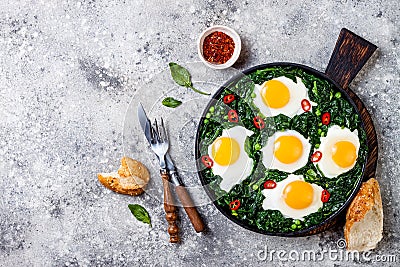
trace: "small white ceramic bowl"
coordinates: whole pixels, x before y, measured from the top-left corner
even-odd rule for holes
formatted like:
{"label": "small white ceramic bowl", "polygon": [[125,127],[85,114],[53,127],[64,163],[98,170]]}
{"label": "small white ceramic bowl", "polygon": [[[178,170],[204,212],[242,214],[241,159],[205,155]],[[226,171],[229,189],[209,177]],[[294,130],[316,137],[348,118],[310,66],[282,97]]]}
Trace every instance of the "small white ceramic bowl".
{"label": "small white ceramic bowl", "polygon": [[[211,27],[210,27],[203,31],[200,35],[198,39],[198,54],[203,63],[208,66],[215,69],[225,69],[232,66],[237,60],[239,57],[241,50],[241,40],[237,32],[231,28],[224,26],[220,25],[216,25]],[[235,44],[235,48],[232,57],[226,62],[222,64],[211,63],[206,60],[203,55],[203,47],[204,39],[215,31],[219,31],[224,33],[230,36],[233,40]]]}

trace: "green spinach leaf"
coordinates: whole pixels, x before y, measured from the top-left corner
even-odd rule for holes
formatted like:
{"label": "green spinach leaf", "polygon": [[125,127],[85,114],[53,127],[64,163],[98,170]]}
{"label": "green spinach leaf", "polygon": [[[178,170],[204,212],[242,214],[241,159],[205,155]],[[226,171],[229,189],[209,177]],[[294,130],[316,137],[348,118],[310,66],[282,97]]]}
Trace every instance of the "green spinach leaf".
{"label": "green spinach leaf", "polygon": [[171,75],[173,79],[178,85],[189,88],[193,90],[198,93],[205,95],[210,95],[210,93],[206,93],[194,88],[191,80],[191,76],[188,70],[176,63],[172,62],[169,63],[169,64]]}
{"label": "green spinach leaf", "polygon": [[162,100],[162,104],[167,107],[174,108],[175,108],[181,105],[182,103],[182,102],[178,100],[173,98],[174,97],[167,97]]}
{"label": "green spinach leaf", "polygon": [[146,209],[140,205],[138,204],[129,204],[128,207],[136,219],[151,226],[151,220],[149,215]]}

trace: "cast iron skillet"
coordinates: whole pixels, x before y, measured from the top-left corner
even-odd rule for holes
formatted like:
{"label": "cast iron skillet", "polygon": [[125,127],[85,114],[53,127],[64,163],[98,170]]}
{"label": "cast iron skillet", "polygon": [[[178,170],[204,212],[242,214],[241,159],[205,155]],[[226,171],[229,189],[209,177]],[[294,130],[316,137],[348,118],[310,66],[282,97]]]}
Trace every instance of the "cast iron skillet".
{"label": "cast iron skillet", "polygon": [[[341,31],[327,67],[324,74],[310,67],[301,64],[282,62],[258,65],[242,72],[246,75],[258,70],[270,67],[285,66],[292,66],[300,68],[318,77],[331,82],[342,94],[355,109],[362,120],[362,126],[365,130],[367,135],[367,144],[368,148],[367,159],[363,169],[363,174],[356,182],[356,186],[344,205],[329,217],[317,225],[306,228],[296,232],[280,233],[267,232],[245,223],[237,219],[233,216],[225,211],[214,202],[215,206],[229,219],[241,226],[252,231],[268,235],[292,237],[303,236],[315,234],[322,232],[334,225],[343,215],[349,205],[356,195],[363,181],[375,176],[378,153],[378,148],[376,132],[370,115],[362,102],[358,96],[347,87],[365,64],[377,47],[371,43],[348,30],[344,28]],[[204,111],[197,130],[195,152],[196,158],[200,158],[200,127],[203,123],[206,114],[213,101],[218,98],[229,84],[240,79],[243,75],[239,75],[234,77],[227,82],[213,95],[212,99]],[[197,162],[197,166],[198,174],[207,194],[211,199],[215,199],[212,190],[208,188],[206,181],[201,172],[201,163]]]}

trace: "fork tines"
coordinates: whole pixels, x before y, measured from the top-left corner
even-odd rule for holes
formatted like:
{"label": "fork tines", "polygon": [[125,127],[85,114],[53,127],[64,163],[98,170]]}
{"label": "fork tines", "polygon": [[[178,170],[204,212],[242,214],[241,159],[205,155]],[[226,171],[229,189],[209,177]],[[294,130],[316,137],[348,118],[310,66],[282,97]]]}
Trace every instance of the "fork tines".
{"label": "fork tines", "polygon": [[162,127],[164,141],[166,142],[170,141],[168,139],[168,137],[164,124],[162,117],[161,119],[161,129]]}
{"label": "fork tines", "polygon": [[165,126],[162,117],[161,119],[161,123],[158,123],[156,119],[154,121],[153,127],[151,127],[152,142],[159,142],[159,143],[168,141],[168,136],[166,132]]}

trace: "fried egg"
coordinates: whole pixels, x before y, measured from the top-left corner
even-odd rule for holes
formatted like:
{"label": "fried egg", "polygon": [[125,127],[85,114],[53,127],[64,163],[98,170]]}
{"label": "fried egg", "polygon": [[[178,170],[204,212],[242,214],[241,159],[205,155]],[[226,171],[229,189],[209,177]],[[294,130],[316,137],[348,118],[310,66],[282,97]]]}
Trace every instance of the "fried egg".
{"label": "fried egg", "polygon": [[357,130],[351,131],[347,128],[342,128],[336,125],[332,125],[328,130],[326,137],[321,137],[320,147],[315,151],[320,151],[322,154],[321,159],[315,163],[326,177],[331,178],[335,177],[352,169],[355,165],[357,160],[360,143]]}
{"label": "fried egg", "polygon": [[253,159],[251,159],[245,151],[245,142],[247,137],[252,135],[254,133],[241,126],[236,126],[229,129],[224,129],[221,136],[215,139],[213,143],[208,148],[208,153],[213,162],[212,170],[214,174],[222,177],[222,180],[220,184],[221,189],[227,192],[231,190],[233,186],[239,183],[251,174],[253,166]]}
{"label": "fried egg", "polygon": [[264,165],[267,169],[276,169],[287,172],[291,173],[297,170],[306,165],[307,161],[308,161],[311,147],[311,143],[299,133],[293,130],[287,130],[282,132],[277,132],[270,137],[267,142],[266,146],[261,149],[262,155],[262,161]]}
{"label": "fried egg", "polygon": [[262,85],[255,84],[254,94],[255,92],[254,104],[264,116],[275,116],[281,114],[283,114],[291,118],[298,114],[305,112],[302,107],[302,100],[308,100],[310,110],[311,110],[311,106],[316,104],[310,101],[308,97],[308,90],[299,77],[296,77],[296,83],[289,78],[282,76],[264,82]]}
{"label": "fried egg", "polygon": [[266,189],[262,190],[262,193],[265,197],[262,204],[263,210],[277,210],[281,212],[284,217],[302,220],[308,215],[317,212],[323,205],[321,198],[323,188],[315,184],[306,182],[302,176],[290,174],[285,180],[276,183],[276,187],[271,189]]}

